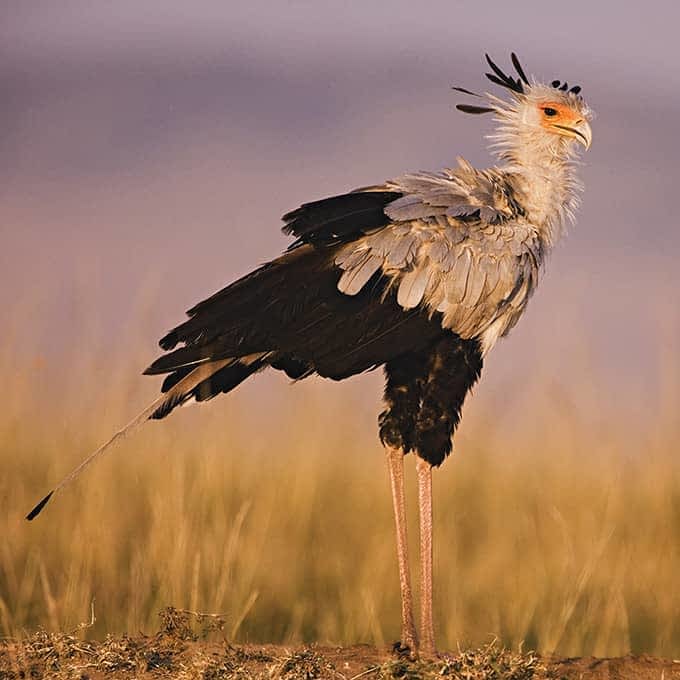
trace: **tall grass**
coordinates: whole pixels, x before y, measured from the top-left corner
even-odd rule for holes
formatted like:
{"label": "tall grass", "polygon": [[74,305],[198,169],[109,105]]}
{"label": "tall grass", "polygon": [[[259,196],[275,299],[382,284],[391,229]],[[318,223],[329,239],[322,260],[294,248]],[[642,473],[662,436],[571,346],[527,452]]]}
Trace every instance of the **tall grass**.
{"label": "tall grass", "polygon": [[[6,402],[0,416],[0,632],[10,636],[40,627],[65,631],[88,619],[93,598],[98,620],[88,635],[155,630],[157,610],[166,605],[227,615],[229,636],[236,641],[307,641],[388,643],[399,636],[399,605],[393,528],[386,469],[374,428],[382,381],[377,373],[338,386],[312,379],[290,389],[279,376],[262,377],[205,407],[183,409],[165,422],[152,424],[92,469],[30,525],[22,517],[39,496],[153,395],[154,384],[136,377],[148,356],[63,350],[58,355],[37,360],[34,349],[10,341],[0,355]],[[667,379],[655,421],[634,422],[587,398],[577,404],[547,388],[545,376],[537,375],[511,406],[523,417],[504,422],[488,399],[468,405],[454,455],[435,475],[436,618],[442,647],[481,643],[496,635],[509,645],[524,644],[548,653],[614,655],[631,651],[680,656],[680,463],[676,455],[680,432],[677,413],[677,374]],[[417,521],[413,494],[409,499],[414,559]]]}

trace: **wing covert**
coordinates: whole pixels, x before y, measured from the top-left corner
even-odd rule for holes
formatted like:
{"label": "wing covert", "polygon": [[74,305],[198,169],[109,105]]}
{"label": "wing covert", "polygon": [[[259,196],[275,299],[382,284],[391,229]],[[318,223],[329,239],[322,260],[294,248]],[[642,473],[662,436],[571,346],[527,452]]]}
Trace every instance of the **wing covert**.
{"label": "wing covert", "polygon": [[513,190],[504,177],[492,170],[480,171],[475,169],[463,159],[458,158],[459,167],[455,169],[446,169],[439,173],[424,172],[407,174],[387,184],[404,194],[386,206],[385,213],[395,221],[429,218],[440,215],[451,217],[478,217],[482,222],[494,224],[509,220],[521,213],[521,208],[515,199]]}
{"label": "wing covert", "polygon": [[346,295],[356,295],[378,272],[389,281],[385,290],[395,290],[398,304],[406,311],[420,306],[442,314],[442,325],[465,338],[479,337],[492,327],[496,337],[507,332],[521,313],[535,285],[542,256],[540,243],[535,230],[523,217],[522,211],[517,208],[512,189],[502,177],[493,171],[479,172],[460,160],[460,168],[439,173],[422,173],[406,175],[386,184],[402,195],[385,205],[384,212],[391,220],[379,230],[343,244],[337,250],[334,262],[343,272],[337,288]]}

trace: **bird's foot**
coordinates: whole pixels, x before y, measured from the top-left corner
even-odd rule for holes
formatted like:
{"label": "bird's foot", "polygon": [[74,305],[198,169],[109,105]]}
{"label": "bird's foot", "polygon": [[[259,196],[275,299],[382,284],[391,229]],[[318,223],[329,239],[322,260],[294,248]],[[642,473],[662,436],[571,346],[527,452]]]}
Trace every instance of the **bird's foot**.
{"label": "bird's foot", "polygon": [[407,659],[410,661],[415,661],[418,657],[418,647],[414,640],[409,644],[401,640],[393,643],[392,648],[393,653],[400,659]]}
{"label": "bird's foot", "polygon": [[414,643],[409,645],[402,641],[397,641],[392,646],[392,650],[395,656],[401,659],[412,661],[416,661],[431,662],[438,661],[444,658],[437,650],[434,644],[420,644]]}

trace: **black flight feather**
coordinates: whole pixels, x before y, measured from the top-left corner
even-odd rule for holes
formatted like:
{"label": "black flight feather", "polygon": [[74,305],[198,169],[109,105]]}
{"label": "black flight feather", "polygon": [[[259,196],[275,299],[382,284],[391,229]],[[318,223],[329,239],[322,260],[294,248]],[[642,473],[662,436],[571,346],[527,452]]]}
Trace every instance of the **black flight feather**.
{"label": "black flight feather", "polygon": [[189,368],[193,369],[198,365],[219,358],[225,358],[221,356],[217,356],[217,347],[214,342],[206,342],[202,343],[203,351],[200,356],[196,356],[195,349],[190,346],[182,347],[160,357],[144,370],[143,375],[154,375],[172,372],[180,369]]}
{"label": "black flight feather", "polygon": [[[200,400],[229,389],[250,373],[271,364],[296,378],[314,373],[337,380],[371,369],[403,352],[403,347],[422,348],[444,333],[439,312],[433,315],[420,308],[406,313],[396,300],[396,295],[379,271],[355,297],[338,292],[337,285],[342,271],[333,264],[335,250],[320,249],[309,243],[287,253],[258,272],[232,284],[196,307],[195,315],[172,332],[172,340],[186,343],[180,354],[170,355],[169,372],[187,370],[178,366],[175,358],[198,363],[208,357],[225,361],[262,353],[262,358],[249,365],[233,362],[220,373],[215,372],[204,385],[185,391]],[[163,361],[156,361],[154,370],[162,367]]]}
{"label": "black flight feather", "polygon": [[[221,393],[228,393],[253,374],[262,369],[266,364],[261,360],[257,360],[248,365],[238,362],[226,366],[204,380],[189,392],[178,395],[174,398],[164,403],[151,415],[150,419],[160,420],[166,417],[178,406],[193,398],[198,402],[209,400]],[[181,368],[174,373],[169,374],[164,383],[164,388],[167,383],[176,384],[186,373],[187,369]],[[187,370],[193,370],[193,366]]]}
{"label": "black flight feather", "polygon": [[[330,266],[329,255],[319,258],[312,263],[316,271],[305,271],[310,262],[308,252],[300,252],[304,244],[312,245],[321,252],[334,246],[351,241],[365,234],[379,229],[390,223],[390,219],[383,210],[388,204],[402,196],[402,192],[390,191],[369,191],[363,190],[305,204],[284,216],[284,232],[293,234],[299,238],[284,256],[263,266],[211,296],[188,311],[190,319],[165,335],[159,342],[162,349],[169,351],[180,342],[207,345],[217,338],[212,328],[219,328],[220,323],[238,333],[238,327],[233,325],[234,318],[248,318],[255,304],[264,305],[265,310],[272,301],[259,298],[258,291],[269,290],[275,293],[282,287],[290,287],[294,284],[286,278],[294,271],[304,274],[298,285],[306,290],[310,288],[309,280],[304,276],[316,276]],[[213,316],[212,323],[206,327],[206,314]],[[259,347],[256,351],[269,351],[269,347]],[[302,258],[306,264],[291,261]],[[188,356],[183,356],[183,362],[188,361]],[[168,370],[167,365],[160,370]]]}
{"label": "black flight feather", "polygon": [[297,236],[299,241],[292,245],[297,246],[301,243],[311,243],[317,246],[328,246],[350,241],[362,234],[387,225],[390,221],[383,211],[387,204],[401,197],[402,193],[391,191],[364,191],[350,193],[304,204],[299,208],[284,215],[283,219],[286,223],[283,229],[284,233]]}

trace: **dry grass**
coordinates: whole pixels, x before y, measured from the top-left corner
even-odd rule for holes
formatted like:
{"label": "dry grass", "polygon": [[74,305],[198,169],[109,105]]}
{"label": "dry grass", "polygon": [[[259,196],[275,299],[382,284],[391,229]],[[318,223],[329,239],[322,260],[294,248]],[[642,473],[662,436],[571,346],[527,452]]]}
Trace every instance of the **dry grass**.
{"label": "dry grass", "polygon": [[383,664],[380,668],[377,676],[379,680],[390,680],[398,678],[409,680],[446,677],[456,680],[520,680],[545,679],[548,675],[548,671],[544,663],[533,653],[516,653],[505,649],[495,641],[481,647],[460,652],[453,656],[432,661],[418,661],[394,660]]}
{"label": "dry grass", "polygon": [[179,680],[356,680],[362,678],[380,680],[423,680],[446,677],[458,680],[543,680],[555,676],[536,655],[510,652],[496,642],[435,661],[414,661],[389,657],[384,653],[377,657],[374,652],[365,652],[363,648],[325,648],[305,646],[294,649],[268,646],[266,653],[263,648],[237,647],[228,644],[190,643],[164,632],[151,636],[117,638],[110,636],[100,642],[83,642],[72,636],[56,633],[37,632],[18,642],[0,643],[0,678],[11,680],[28,677],[49,677],[53,680],[82,680],[169,677]]}
{"label": "dry grass", "polygon": [[[232,642],[327,642],[388,644],[398,637],[399,603],[388,485],[374,426],[381,380],[377,374],[339,386],[312,380],[291,389],[279,378],[260,377],[251,385],[206,407],[184,410],[166,422],[153,424],[96,466],[31,525],[22,516],[59,477],[151,397],[155,385],[136,376],[149,356],[94,356],[77,350],[38,360],[35,349],[7,342],[0,358],[8,397],[0,419],[0,499],[0,632],[15,637],[42,627],[51,632],[70,630],[87,618],[95,597],[98,619],[86,636],[156,630],[157,612],[166,605],[224,615],[223,634]],[[544,653],[618,655],[629,651],[680,656],[680,475],[677,372],[667,377],[655,420],[641,425],[591,396],[586,382],[578,397],[551,389],[539,371],[516,403],[499,402],[522,426],[514,427],[510,416],[490,421],[490,397],[480,397],[467,409],[455,456],[436,474],[436,618],[442,648],[483,644],[495,635],[511,649],[523,643]]]}

